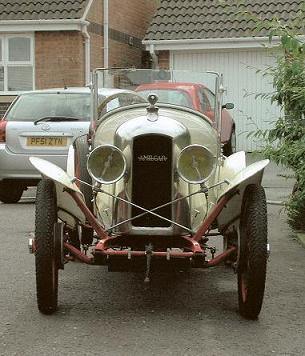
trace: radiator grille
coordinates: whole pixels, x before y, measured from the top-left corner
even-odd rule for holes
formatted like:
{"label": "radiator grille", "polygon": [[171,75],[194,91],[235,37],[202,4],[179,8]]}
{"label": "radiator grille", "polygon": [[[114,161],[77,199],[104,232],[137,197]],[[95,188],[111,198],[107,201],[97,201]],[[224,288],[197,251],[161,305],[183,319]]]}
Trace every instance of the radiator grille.
{"label": "radiator grille", "polygon": [[[133,144],[132,198],[132,202],[147,209],[150,209],[168,202],[172,199],[172,138],[164,135],[140,135],[134,139]],[[150,214],[132,220],[133,226],[150,227],[170,227],[170,223]],[[159,214],[169,219],[172,219],[171,212],[171,205],[155,211]],[[140,209],[133,207],[132,212],[133,217],[141,213]]]}

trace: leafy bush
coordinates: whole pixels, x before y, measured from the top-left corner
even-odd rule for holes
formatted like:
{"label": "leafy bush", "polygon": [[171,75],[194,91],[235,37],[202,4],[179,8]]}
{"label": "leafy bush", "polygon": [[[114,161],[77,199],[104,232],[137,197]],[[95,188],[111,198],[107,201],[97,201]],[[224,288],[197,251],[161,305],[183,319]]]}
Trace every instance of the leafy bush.
{"label": "leafy bush", "polygon": [[281,107],[281,116],[276,120],[273,128],[261,134],[265,138],[266,142],[264,153],[268,158],[293,170],[297,181],[293,193],[286,205],[289,222],[293,228],[305,230],[305,116],[305,44],[295,32],[282,25],[278,22],[274,22],[270,37],[279,36],[280,42],[280,50],[277,55],[275,66],[267,69],[267,74],[271,75],[273,79],[273,86],[275,90],[270,96],[271,102],[275,102]]}

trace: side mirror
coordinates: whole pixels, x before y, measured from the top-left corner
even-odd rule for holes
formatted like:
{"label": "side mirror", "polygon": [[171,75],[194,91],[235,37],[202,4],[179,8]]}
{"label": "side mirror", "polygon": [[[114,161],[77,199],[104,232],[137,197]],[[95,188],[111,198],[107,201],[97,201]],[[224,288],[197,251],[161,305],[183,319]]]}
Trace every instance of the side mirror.
{"label": "side mirror", "polygon": [[234,104],[232,103],[227,103],[223,105],[222,104],[222,109],[225,109],[230,110],[234,108]]}

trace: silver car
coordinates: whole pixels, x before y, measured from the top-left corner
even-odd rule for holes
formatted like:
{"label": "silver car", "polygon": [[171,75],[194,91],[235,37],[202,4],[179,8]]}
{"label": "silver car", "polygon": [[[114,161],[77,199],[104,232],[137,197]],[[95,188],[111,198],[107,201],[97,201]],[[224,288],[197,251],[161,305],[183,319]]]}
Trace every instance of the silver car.
{"label": "silver car", "polygon": [[[77,88],[52,89],[28,92],[19,95],[9,108],[0,123],[0,201],[7,203],[17,203],[23,192],[27,187],[36,185],[41,177],[40,173],[31,165],[28,158],[32,156],[40,157],[48,160],[65,169],[67,158],[68,148],[77,136],[87,135],[90,123],[91,107],[91,96],[89,87]],[[131,101],[144,101],[139,96],[130,91],[113,89],[99,89],[99,100],[109,97],[109,101],[104,111],[109,111],[127,104]],[[122,93],[121,98],[115,94]],[[116,98],[111,100],[112,95]]]}

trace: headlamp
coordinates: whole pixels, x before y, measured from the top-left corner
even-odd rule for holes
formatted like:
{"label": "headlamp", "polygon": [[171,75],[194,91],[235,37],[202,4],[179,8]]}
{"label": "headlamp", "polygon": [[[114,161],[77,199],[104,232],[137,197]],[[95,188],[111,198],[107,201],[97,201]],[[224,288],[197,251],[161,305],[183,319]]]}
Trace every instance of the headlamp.
{"label": "headlamp", "polygon": [[88,158],[87,166],[88,171],[92,178],[99,182],[103,184],[109,184],[114,183],[120,180],[124,174],[126,170],[126,160],[121,150],[115,146],[111,145],[102,145],[95,148],[90,154]]}
{"label": "headlamp", "polygon": [[177,163],[177,169],[178,173],[182,179],[189,183],[195,184],[199,184],[205,182],[210,176],[213,172],[215,167],[215,158],[211,151],[204,146],[200,145],[191,145],[184,148],[181,152],[178,158]]}

